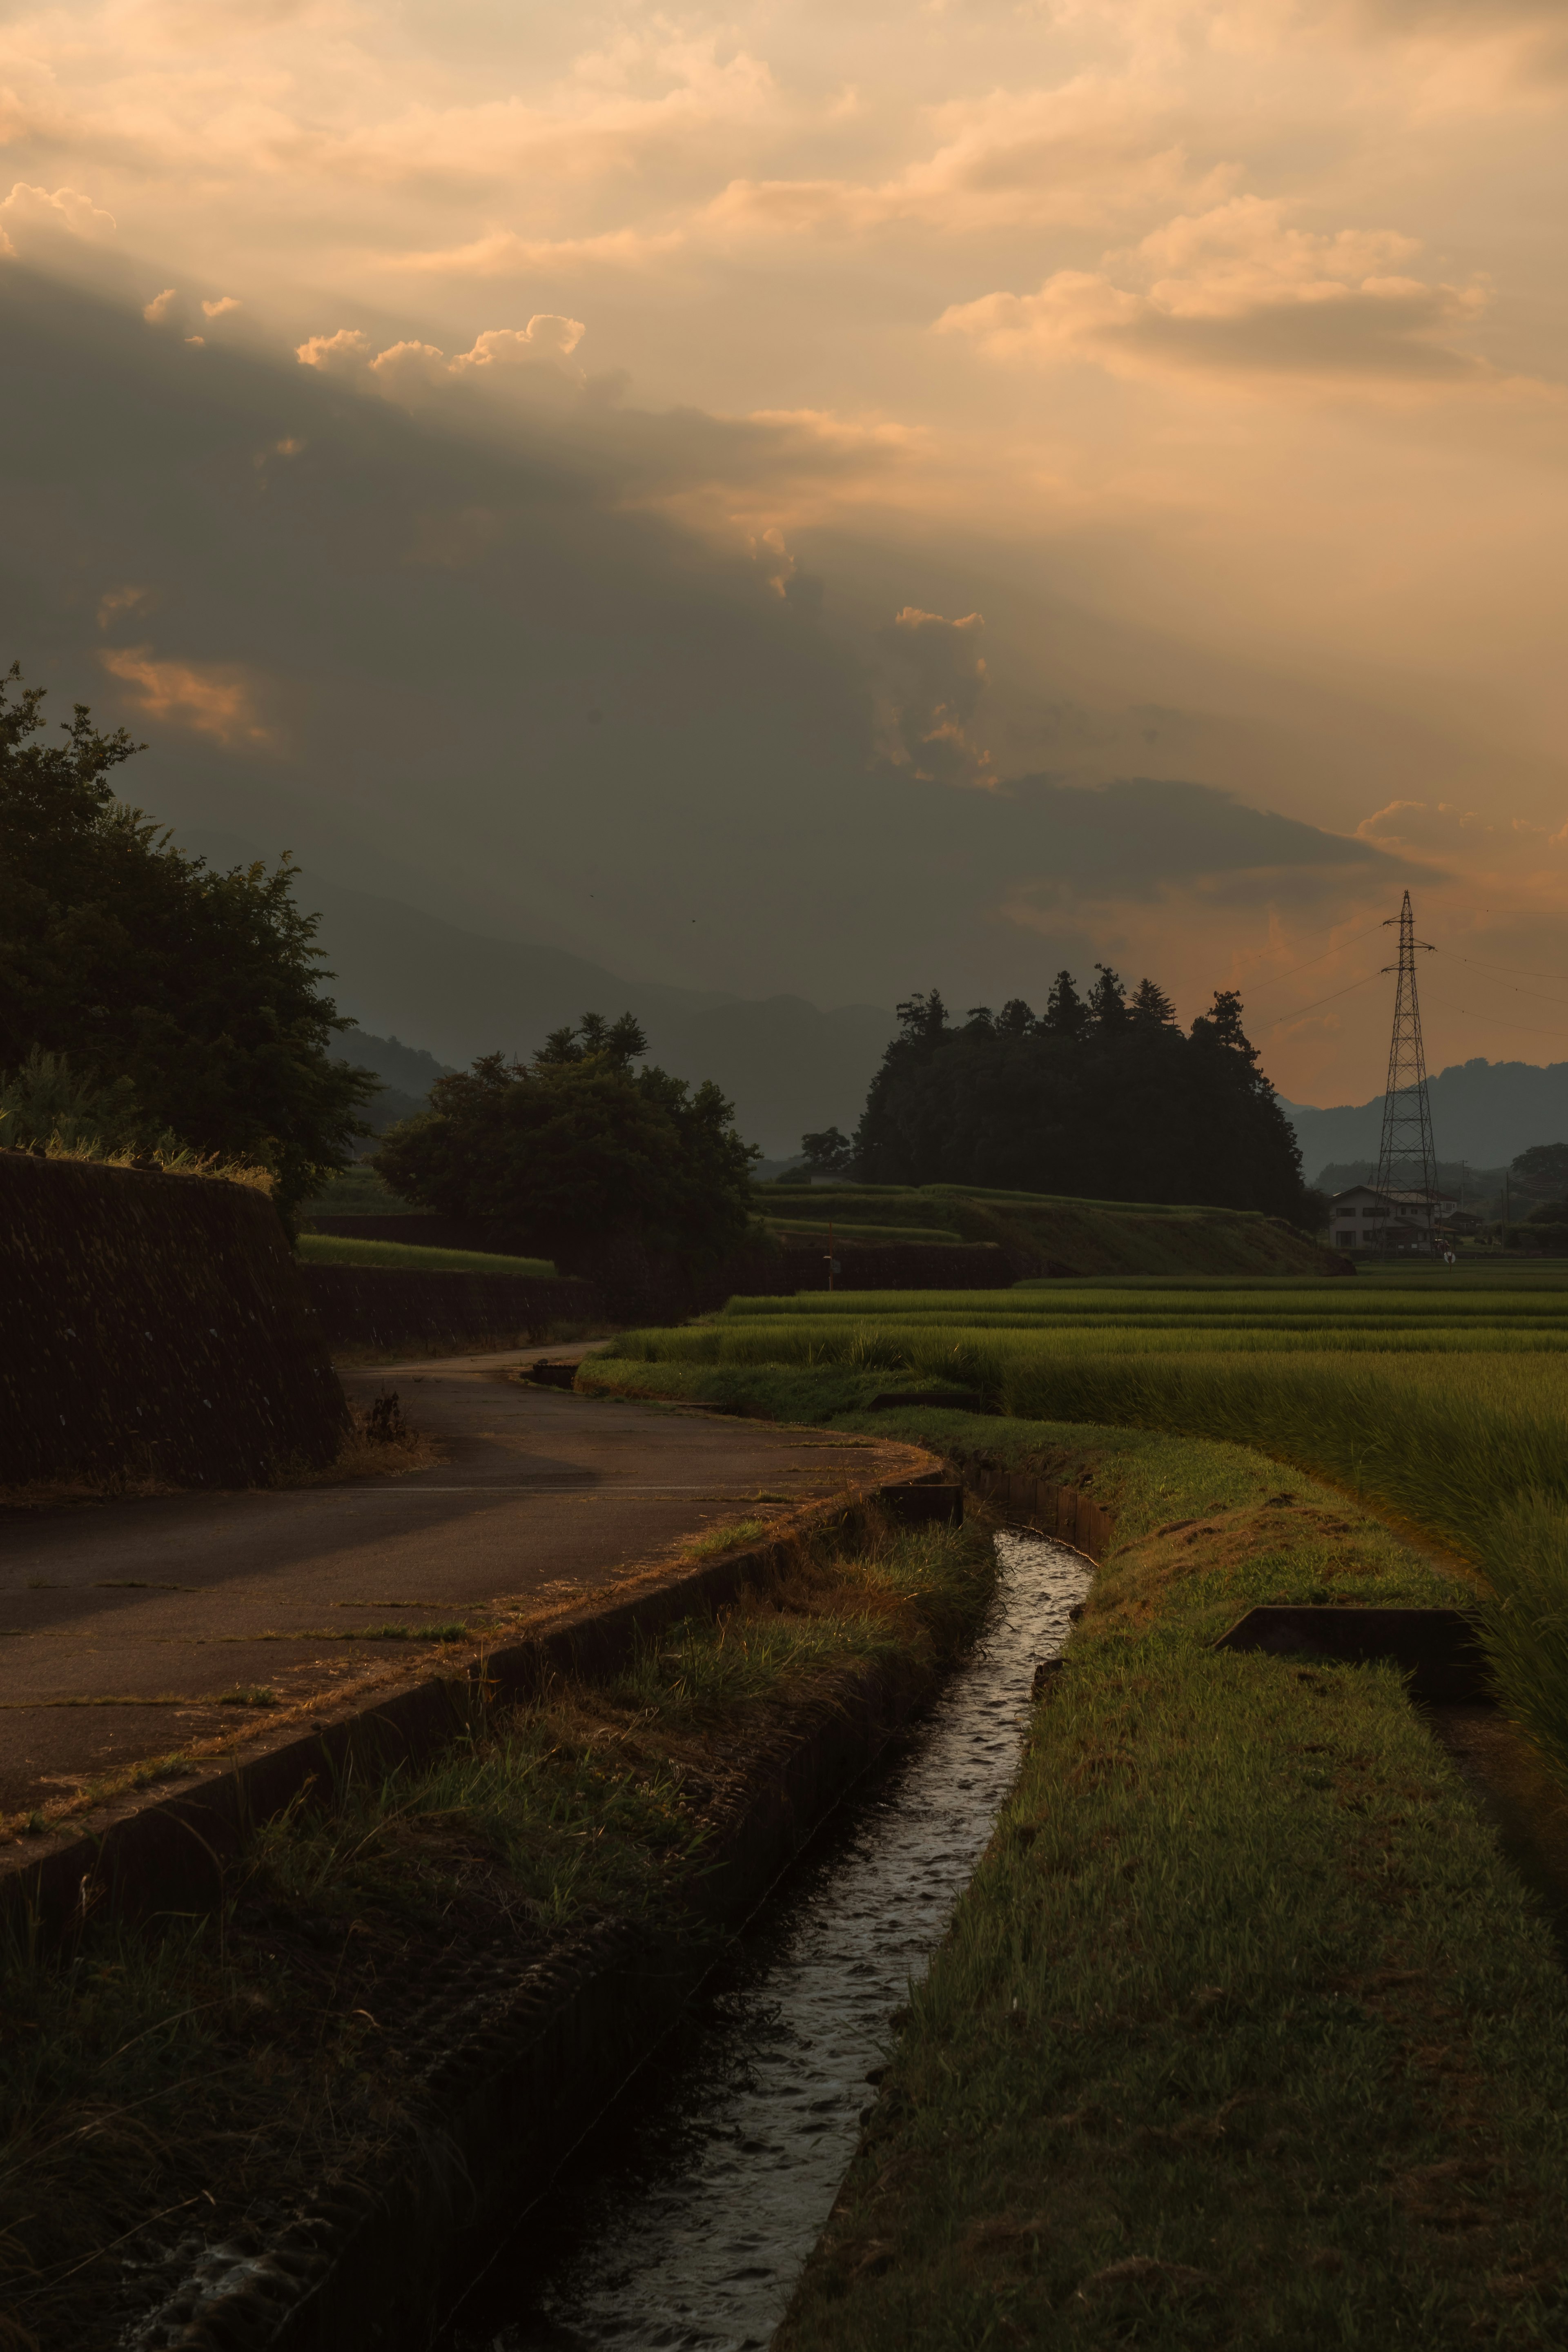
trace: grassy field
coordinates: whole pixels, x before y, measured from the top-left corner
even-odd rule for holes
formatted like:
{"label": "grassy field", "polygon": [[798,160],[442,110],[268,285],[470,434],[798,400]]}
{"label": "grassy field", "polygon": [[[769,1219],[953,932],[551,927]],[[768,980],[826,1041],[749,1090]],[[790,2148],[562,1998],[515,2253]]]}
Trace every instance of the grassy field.
{"label": "grassy field", "polygon": [[997,1294],[841,1294],[793,1300],[738,1299],[700,1327],[626,1335],[586,1377],[597,1384],[699,1396],[807,1419],[863,1409],[879,1389],[956,1387],[991,1413],[1058,1422],[1119,1423],[1232,1441],[1322,1476],[1473,1563],[1484,1576],[1483,1627],[1511,1712],[1568,1779],[1568,1284],[1563,1273],[1500,1267],[1323,1280],[1054,1283]]}
{"label": "grassy field", "polygon": [[690,1881],[710,1840],[790,1740],[851,1702],[868,1674],[914,1695],[930,1686],[976,1625],[994,1587],[992,1544],[983,1529],[872,1533],[848,1549],[826,1535],[803,1541],[777,1574],[721,1613],[665,1629],[626,1671],[604,1685],[557,1678],[537,1706],[494,1711],[427,1768],[343,1787],[327,1811],[294,1808],[258,1832],[215,1911],[135,1923],[95,1914],[60,1955],[40,1958],[18,1919],[0,1954],[0,2333],[3,2352],[73,2352],[116,2343],[138,2315],[126,2292],[186,2231],[211,2244],[331,2180],[374,2192],[419,2136],[441,2136],[444,2115],[424,2084],[430,2030],[405,2032],[423,2012],[446,2013],[431,1994],[487,1950],[541,1958],[584,1922],[611,1916],[637,1923],[649,1937],[699,1944],[713,1932],[690,1907]]}
{"label": "grassy field", "polygon": [[[997,1295],[737,1301],[701,1328],[627,1337],[584,1370],[595,1385],[713,1398],[736,1409],[917,1436],[957,1462],[996,1461],[1089,1492],[1115,1516],[1116,1541],[1034,1725],[1022,1777],[928,1978],[915,1987],[855,2165],[778,2340],[779,2352],[946,2352],[946,2347],[1358,2347],[1555,2344],[1568,2339],[1559,2219],[1568,2179],[1568,1986],[1543,1919],[1394,1673],[1215,1653],[1213,1638],[1254,1604],[1451,1605],[1481,1612],[1513,1716],[1568,1780],[1568,1284],[1518,1270],[1318,1282],[1061,1283]],[[1523,1740],[1508,1763],[1529,1815],[1563,1847],[1568,1807]],[[970,1392],[978,1411],[920,1401],[921,1391]]]}
{"label": "grassy field", "polygon": [[909,1413],[958,1456],[969,1444],[1093,1493],[1116,1512],[1118,1540],[1034,1722],[1023,1773],[928,1976],[915,1985],[855,2163],[778,2340],[779,2352],[947,2352],[947,2347],[1247,2347],[1532,2346],[1563,2341],[1560,2216],[1568,2173],[1568,1990],[1555,1949],[1454,1769],[1387,1669],[1341,1670],[1211,1650],[1213,1634],[1258,1600],[1465,1605],[1472,1591],[1334,1492],[1238,1446],[1079,1423],[996,1423]]}
{"label": "grassy field", "polygon": [[534,1278],[554,1277],[555,1269],[552,1261],[486,1253],[408,1245],[383,1241],[304,1233],[298,1237],[297,1251],[300,1259],[307,1264],[359,1265],[399,1272],[421,1271],[499,1274]]}
{"label": "grassy field", "polygon": [[1037,1264],[1048,1272],[1165,1274],[1185,1272],[1262,1273],[1318,1270],[1324,1261],[1321,1250],[1306,1237],[1259,1213],[1211,1208],[1104,1202],[951,1186],[903,1187],[759,1185],[752,1191],[755,1208],[771,1228],[797,1239],[834,1223],[835,1234],[847,1242],[898,1239],[988,1242],[1007,1247],[1017,1262]]}

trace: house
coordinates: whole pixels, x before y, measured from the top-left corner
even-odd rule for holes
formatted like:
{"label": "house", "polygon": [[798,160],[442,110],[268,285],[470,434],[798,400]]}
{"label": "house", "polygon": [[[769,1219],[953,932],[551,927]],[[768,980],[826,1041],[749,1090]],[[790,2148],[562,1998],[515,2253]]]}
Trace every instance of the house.
{"label": "house", "polygon": [[1331,1206],[1330,1236],[1334,1246],[1342,1248],[1377,1246],[1399,1249],[1428,1249],[1432,1244],[1435,1227],[1442,1225],[1458,1204],[1451,1199],[1417,1191],[1394,1191],[1384,1193],[1369,1185],[1356,1185],[1333,1196]]}

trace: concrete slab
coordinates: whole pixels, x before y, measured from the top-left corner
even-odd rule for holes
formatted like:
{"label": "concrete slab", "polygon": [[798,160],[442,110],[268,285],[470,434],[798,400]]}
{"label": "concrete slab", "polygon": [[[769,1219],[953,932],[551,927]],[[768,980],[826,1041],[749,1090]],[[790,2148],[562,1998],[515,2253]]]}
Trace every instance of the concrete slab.
{"label": "concrete slab", "polygon": [[872,1486],[929,1466],[910,1446],[538,1389],[520,1383],[515,1355],[345,1370],[344,1388],[361,1402],[395,1386],[407,1419],[437,1437],[446,1457],[439,1466],[395,1477],[254,1492],[189,1494],[90,1507],[16,1513],[0,1524],[0,1813],[25,1814],[170,1751],[257,1724],[257,1711],[369,1686],[440,1652],[442,1633],[468,1647],[579,1592],[606,1589],[726,1519],[783,1516],[795,1504]]}

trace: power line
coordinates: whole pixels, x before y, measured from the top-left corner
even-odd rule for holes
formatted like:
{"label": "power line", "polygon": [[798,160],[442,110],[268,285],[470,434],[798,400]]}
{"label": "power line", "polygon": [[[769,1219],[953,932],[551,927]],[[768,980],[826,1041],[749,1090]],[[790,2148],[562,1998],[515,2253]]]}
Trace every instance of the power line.
{"label": "power line", "polygon": [[1447,1008],[1443,1011],[1444,1019],[1462,1018],[1468,1019],[1491,1027],[1502,1026],[1515,1032],[1552,1037],[1562,1041],[1568,1040],[1568,1031],[1561,1032],[1543,1031],[1531,1024],[1502,1022],[1490,1014],[1478,1014],[1465,1008]]}
{"label": "power line", "polygon": [[1265,1024],[1270,1029],[1300,1016],[1369,983],[1373,980],[1381,976],[1381,971],[1375,971],[1321,999],[1312,1001],[1305,1005],[1292,1009]]}
{"label": "power line", "polygon": [[1568,974],[1540,973],[1525,968],[1494,966],[1480,960],[1462,956],[1452,950],[1447,950],[1452,961],[1467,963],[1482,971],[1512,973],[1521,977],[1542,978],[1568,984]]}
{"label": "power line", "polygon": [[[1284,971],[1269,975],[1279,982],[1321,962],[1374,929],[1381,928],[1381,921],[1377,920],[1363,926],[1356,931],[1339,940],[1321,954]],[[1256,961],[1268,953],[1268,950],[1259,950],[1239,960],[1244,962]],[[1323,931],[1307,936],[1324,936]],[[1338,927],[1331,925],[1327,929],[1330,932]]]}
{"label": "power line", "polygon": [[[1507,992],[1525,994],[1533,1000],[1562,1005],[1563,1000],[1549,999],[1531,990],[1521,990],[1510,982],[1493,979],[1492,984],[1502,985]],[[1450,957],[1451,961],[1464,963],[1481,971],[1484,976],[1491,977],[1487,968],[1475,963],[1474,960],[1461,957]],[[1540,977],[1558,977],[1547,975],[1534,975]],[[1567,1004],[1563,1009],[1568,1010]]]}

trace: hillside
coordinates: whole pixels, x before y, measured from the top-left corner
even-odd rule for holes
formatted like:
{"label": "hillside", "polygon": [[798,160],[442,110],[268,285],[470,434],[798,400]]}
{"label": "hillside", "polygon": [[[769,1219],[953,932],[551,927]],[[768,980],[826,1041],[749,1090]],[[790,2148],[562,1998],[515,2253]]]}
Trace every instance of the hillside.
{"label": "hillside", "polygon": [[[1534,1144],[1568,1141],[1568,1062],[1541,1066],[1521,1062],[1495,1063],[1479,1057],[1444,1068],[1427,1085],[1438,1158],[1486,1169],[1500,1168]],[[1384,1096],[1380,1093],[1365,1103],[1322,1108],[1279,1100],[1300,1142],[1306,1180],[1315,1183],[1327,1164],[1376,1160],[1380,1144]]]}
{"label": "hillside", "polygon": [[1307,1237],[1260,1213],[1214,1208],[1099,1202],[1038,1194],[941,1186],[912,1188],[846,1186],[838,1188],[766,1185],[755,1188],[757,1208],[771,1230],[798,1238],[826,1234],[830,1219],[836,1238],[847,1242],[905,1239],[992,1242],[1006,1249],[1018,1274],[1284,1273],[1322,1271],[1328,1255]]}
{"label": "hillside", "polygon": [[[418,1047],[396,1046],[412,1064],[467,1066],[477,1055],[499,1050],[528,1059],[552,1030],[592,1010],[612,1016],[629,1009],[646,1027],[649,1059],[691,1083],[714,1079],[734,1103],[741,1134],[776,1159],[795,1153],[805,1131],[855,1128],[880,1055],[898,1025],[891,1011],[856,1003],[826,1010],[795,994],[750,1000],[627,978],[566,950],[479,933],[311,871],[300,883],[299,903],[321,915],[318,943],[325,954],[333,998],[365,1028],[346,1033],[339,1050],[349,1059],[364,1061],[405,1096],[422,1096],[436,1070],[424,1066],[422,1086],[382,1065],[372,1049],[377,1040],[416,1039]],[[181,845],[223,867],[260,855],[253,842],[194,828],[180,834]]]}
{"label": "hillside", "polygon": [[391,1126],[414,1116],[426,1107],[430,1087],[445,1068],[433,1055],[403,1044],[396,1036],[383,1037],[358,1027],[342,1034],[338,1044],[341,1057],[359,1066],[370,1068],[382,1081],[382,1091],[365,1107],[363,1116],[376,1135],[384,1134]]}

